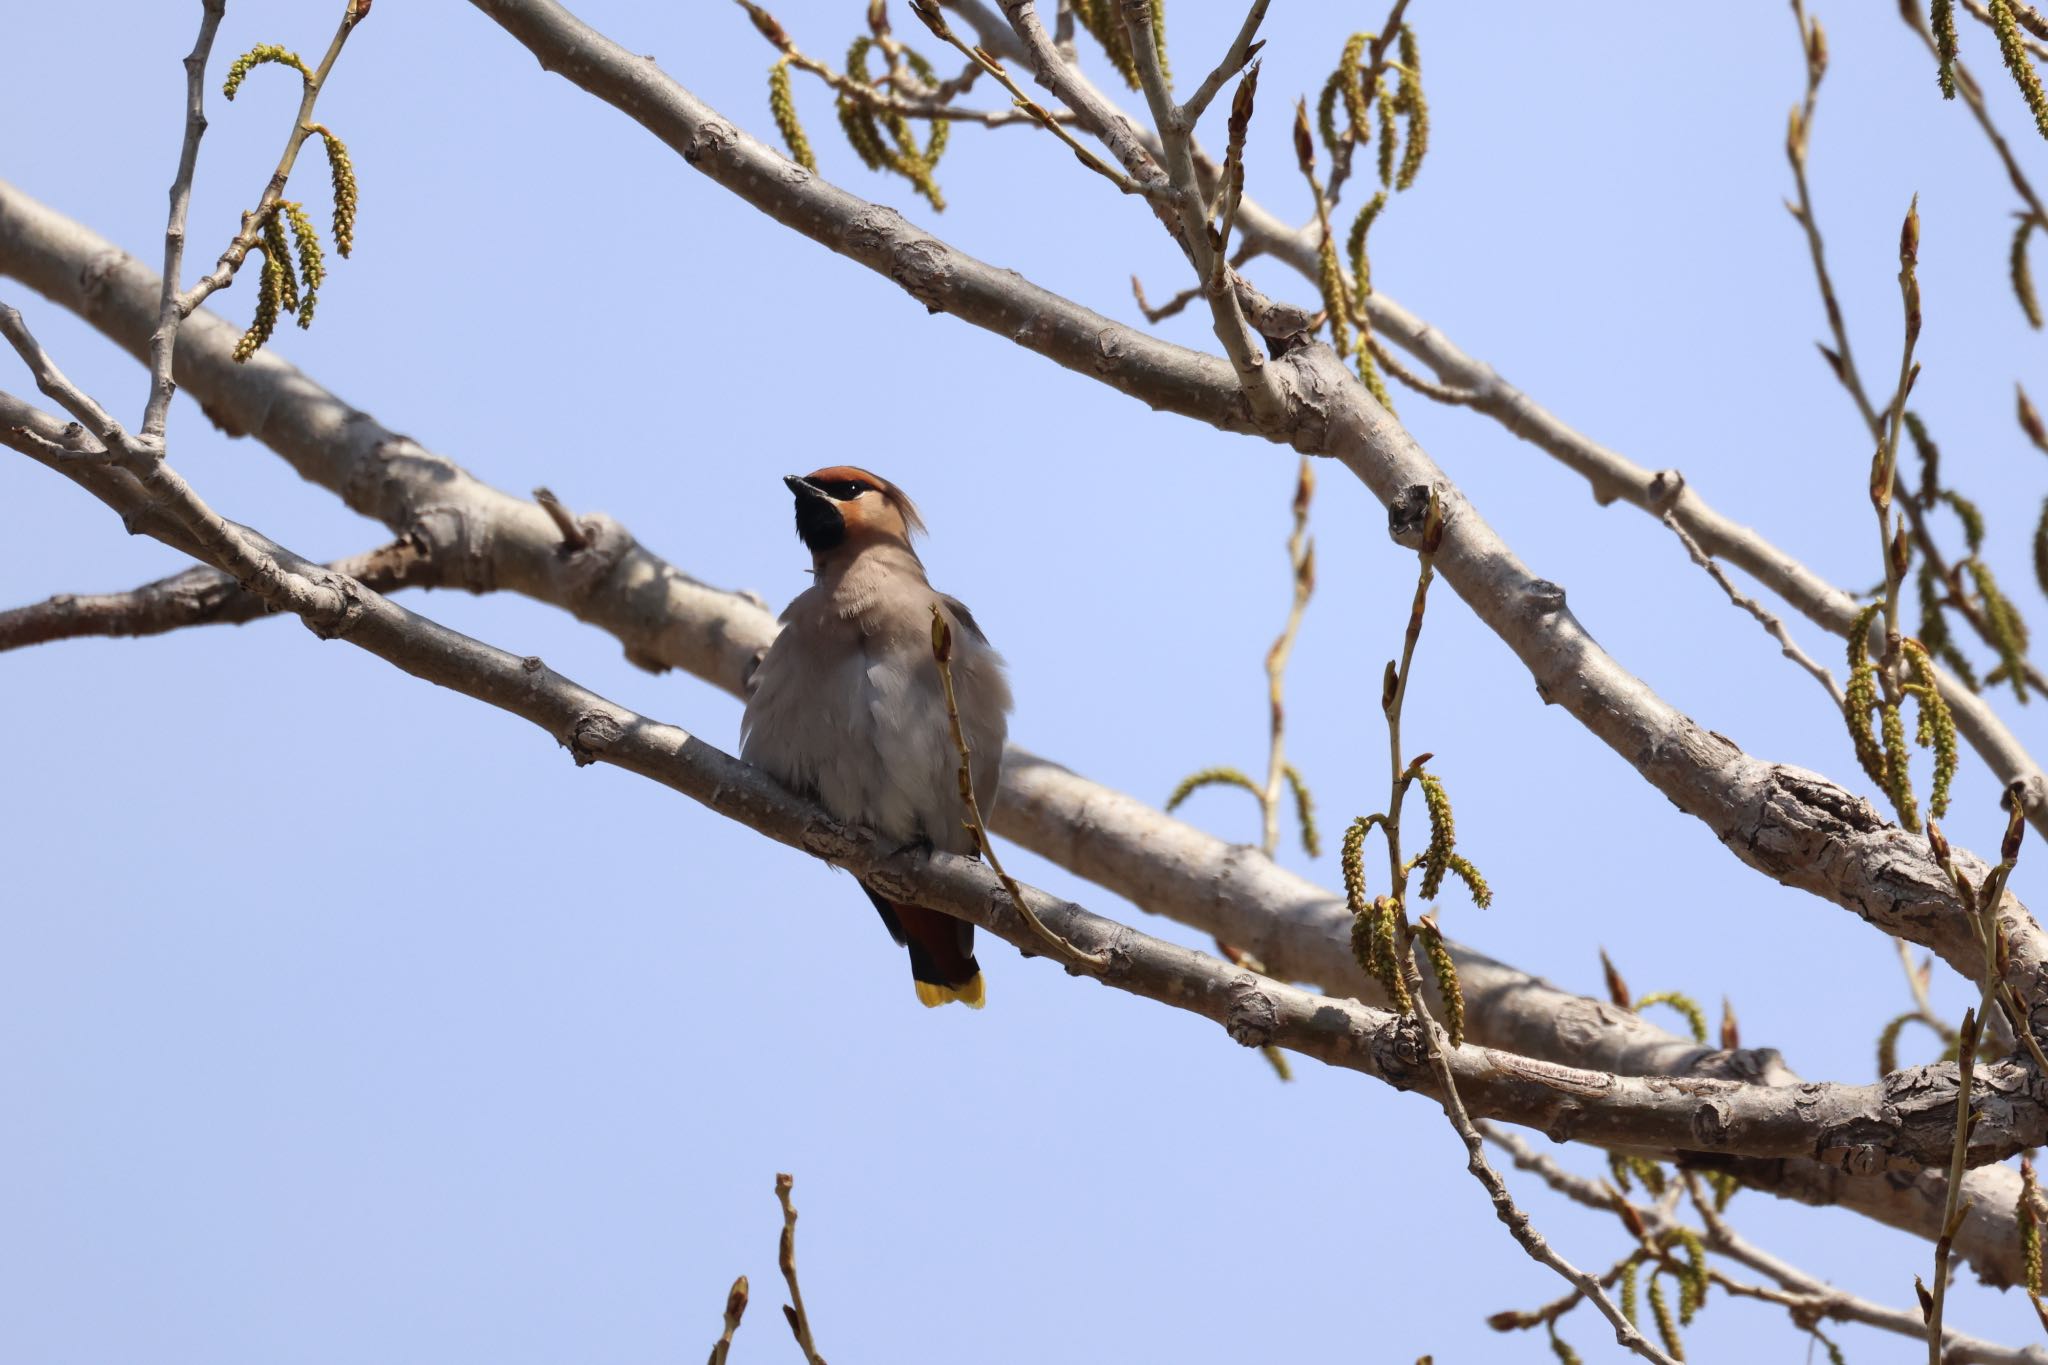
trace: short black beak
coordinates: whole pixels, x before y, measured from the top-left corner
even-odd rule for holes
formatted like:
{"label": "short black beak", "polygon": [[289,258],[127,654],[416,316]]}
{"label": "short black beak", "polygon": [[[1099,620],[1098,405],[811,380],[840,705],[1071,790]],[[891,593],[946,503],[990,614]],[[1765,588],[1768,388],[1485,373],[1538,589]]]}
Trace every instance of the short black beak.
{"label": "short black beak", "polygon": [[795,519],[799,536],[814,554],[823,554],[835,548],[844,541],[846,534],[845,522],[838,503],[816,485],[802,476],[790,475],[783,480],[795,497]]}

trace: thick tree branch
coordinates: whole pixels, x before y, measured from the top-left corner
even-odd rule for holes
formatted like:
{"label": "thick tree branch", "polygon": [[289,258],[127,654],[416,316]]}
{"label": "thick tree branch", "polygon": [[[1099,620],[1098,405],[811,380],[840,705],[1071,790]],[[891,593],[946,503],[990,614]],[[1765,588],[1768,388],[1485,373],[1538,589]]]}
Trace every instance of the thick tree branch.
{"label": "thick tree branch", "polygon": [[[764,774],[682,730],[633,713],[555,673],[537,658],[515,656],[407,611],[386,597],[217,516],[160,457],[148,489],[199,542],[204,557],[243,580],[272,606],[297,615],[322,638],[345,640],[421,678],[526,718],[556,738],[579,764],[602,761],[661,783],[752,829],[846,869],[884,894],[955,914],[1032,953],[1042,942],[994,872],[976,860],[901,850],[783,790]],[[1921,1167],[1939,1159],[1952,1140],[1956,1082],[1953,1067],[1911,1068],[1870,1086],[1767,1087],[1727,1081],[1625,1077],[1547,1064],[1469,1045],[1444,1054],[1448,1070],[1471,1113],[1540,1128],[1558,1140],[1744,1156],[1801,1156],[1853,1170]],[[1276,1045],[1434,1097],[1438,1089],[1418,1020],[1300,990],[1098,917],[1071,903],[1025,887],[1025,901],[1040,920],[1083,953],[1107,964],[1090,975],[1121,990],[1209,1017],[1246,1046]],[[1971,1157],[1991,1161],[2048,1137],[2048,1118],[2028,1069],[2014,1062],[1983,1068]],[[136,494],[109,487],[96,466],[64,466],[64,470],[125,516]]]}
{"label": "thick tree branch", "polygon": [[[237,366],[230,357],[239,329],[202,311],[184,327],[178,352],[178,380],[227,430],[252,434],[283,456],[296,470],[420,548],[422,562],[405,584],[511,590],[564,609],[620,639],[628,657],[651,669],[680,668],[743,698],[757,660],[778,629],[772,613],[757,598],[708,587],[641,546],[626,529],[600,514],[580,518],[582,545],[567,545],[553,513],[484,484],[459,466],[383,426],[266,350]],[[1350,917],[1342,899],[1258,856],[1255,848],[1226,843],[1012,745],[994,820],[995,831],[1154,912],[1245,947],[1283,979],[1313,981],[1329,991],[1378,1001],[1378,986],[1355,966],[1349,943]],[[1614,1006],[1576,995],[1454,944],[1468,1003],[1468,1029],[1477,1041],[1559,1063],[1634,1074],[1702,1074],[1779,1082],[1790,1077],[1772,1052],[1715,1054]],[[104,239],[0,183],[0,270],[23,279],[95,325],[139,359],[146,354],[156,277]],[[194,610],[233,584],[219,576],[175,595]],[[243,620],[268,610],[252,598],[222,611]],[[65,612],[48,605],[21,609],[45,623]]]}

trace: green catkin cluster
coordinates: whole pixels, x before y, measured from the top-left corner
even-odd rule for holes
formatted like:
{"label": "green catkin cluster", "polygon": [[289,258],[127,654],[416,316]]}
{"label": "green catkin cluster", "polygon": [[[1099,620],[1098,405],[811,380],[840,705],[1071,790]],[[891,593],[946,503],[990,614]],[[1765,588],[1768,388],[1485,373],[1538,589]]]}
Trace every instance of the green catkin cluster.
{"label": "green catkin cluster", "polygon": [[1929,814],[1938,820],[1948,813],[1951,786],[1958,764],[1957,733],[1952,713],[1936,682],[1932,660],[1921,642],[1909,639],[1902,641],[1902,648],[1911,667],[1914,681],[1905,685],[1905,691],[1915,699],[1917,707],[1916,741],[1922,748],[1931,748],[1934,755],[1933,775],[1929,798]]}
{"label": "green catkin cluster", "polygon": [[1547,1324],[1549,1345],[1560,1365],[1582,1365],[1582,1358],[1556,1331],[1554,1322]]}
{"label": "green catkin cluster", "polygon": [[1450,801],[1440,779],[1424,770],[1416,775],[1422,788],[1430,824],[1430,841],[1416,861],[1424,873],[1419,892],[1426,900],[1438,897],[1446,872],[1457,876],[1465,885],[1475,905],[1483,909],[1490,906],[1492,897],[1489,885],[1469,859],[1455,851],[1456,833]]}
{"label": "green catkin cluster", "polygon": [[1377,815],[1355,818],[1347,828],[1340,845],[1340,864],[1347,897],[1347,906],[1355,918],[1362,919],[1368,916],[1370,908],[1363,866],[1364,841],[1373,824],[1382,822],[1382,817]]}
{"label": "green catkin cluster", "polygon": [[1846,1360],[1839,1346],[1834,1340],[1823,1333],[1817,1328],[1812,1328],[1809,1333],[1823,1347],[1830,1365],[1846,1365]]}
{"label": "green catkin cluster", "polygon": [[1419,927],[1423,945],[1444,1004],[1447,1031],[1453,1048],[1463,1045],[1465,1034],[1465,1003],[1455,964],[1436,926],[1426,918]]}
{"label": "green catkin cluster", "polygon": [[1696,1043],[1706,1044],[1708,1037],[1708,1025],[1706,1013],[1696,1000],[1678,991],[1666,991],[1648,995],[1636,1002],[1636,1012],[1640,1014],[1655,1005],[1664,1005],[1673,1009],[1685,1017]]}
{"label": "green catkin cluster", "polygon": [[1962,566],[1970,575],[1979,598],[1992,643],[2000,657],[2000,664],[1988,678],[1987,682],[2003,680],[2011,683],[2017,699],[2023,704],[2028,700],[2025,656],[2028,646],[2028,631],[2017,610],[2002,592],[1989,568],[1976,558],[1971,558]]}
{"label": "green catkin cluster", "polygon": [[318,232],[300,202],[284,201],[278,207],[285,217],[290,228],[303,294],[297,313],[298,326],[302,329],[310,327],[315,309],[318,291],[325,279],[324,255]]}
{"label": "green catkin cluster", "polygon": [[1888,787],[1884,754],[1871,727],[1871,712],[1878,707],[1876,667],[1868,655],[1868,633],[1882,607],[1882,602],[1873,602],[1862,610],[1854,620],[1848,634],[1847,653],[1849,676],[1845,691],[1845,717],[1859,762],[1872,781],[1882,788]]}
{"label": "green catkin cluster", "polygon": [[1352,270],[1354,295],[1362,302],[1371,296],[1372,290],[1367,244],[1368,233],[1386,203],[1386,193],[1382,191],[1376,193],[1355,218],[1347,242],[1347,256]]}
{"label": "green catkin cluster", "polygon": [[[1921,616],[1918,637],[1929,653],[1952,671],[1969,691],[1974,693],[1980,689],[1980,682],[1973,667],[1954,642],[1948,626],[1942,583],[1929,560],[1922,562],[1916,578]],[[2042,533],[2048,533],[2048,505],[2044,505],[2042,532],[2037,532],[2037,557],[2048,550],[2048,544],[2041,540]],[[2044,581],[2044,591],[2048,591],[2048,581]]]}
{"label": "green catkin cluster", "polygon": [[1248,776],[1238,769],[1227,767],[1213,767],[1195,772],[1182,780],[1171,793],[1164,808],[1169,814],[1197,790],[1214,785],[1228,785],[1242,788],[1263,801],[1263,792]]}
{"label": "green catkin cluster", "polygon": [[313,78],[312,72],[297,54],[279,45],[271,44],[258,44],[237,58],[228,69],[223,87],[223,96],[232,102],[244,80],[255,67],[266,64],[286,65],[298,71],[304,82],[310,84]]}
{"label": "green catkin cluster", "polygon": [[333,198],[332,228],[338,254],[345,258],[351,255],[357,208],[358,188],[356,176],[346,145],[335,135],[323,128],[316,128],[322,137],[330,167]]}
{"label": "green catkin cluster", "polygon": [[1661,1198],[1668,1186],[1662,1168],[1645,1157],[1634,1155],[1625,1158],[1625,1164],[1652,1198]]}
{"label": "green catkin cluster", "polygon": [[[853,95],[840,94],[835,105],[837,116],[850,145],[868,169],[894,173],[906,178],[936,211],[944,211],[945,201],[932,174],[949,141],[950,121],[933,118],[928,142],[920,149],[908,118],[897,112],[882,110],[878,127],[876,110]],[[859,85],[873,90],[873,80],[866,63],[875,41],[869,36],[855,38],[847,54],[847,76]],[[937,85],[936,73],[925,57],[905,47],[902,56],[915,74],[928,85]],[[889,139],[882,137],[883,126],[888,130]]]}
{"label": "green catkin cluster", "polygon": [[1412,26],[1404,24],[1400,32],[1399,55],[1404,69],[1394,107],[1407,123],[1400,168],[1394,182],[1394,188],[1405,191],[1413,185],[1427,151],[1429,138],[1429,115],[1420,77],[1419,51]]}
{"label": "green catkin cluster", "polygon": [[2016,229],[2010,251],[2010,276],[2015,295],[2026,316],[2031,327],[2038,330],[2043,326],[2043,317],[2031,274],[2028,248],[2031,236],[2037,224],[2035,218],[2022,218]]}
{"label": "green catkin cluster", "polygon": [[301,302],[297,276],[292,265],[291,247],[288,242],[280,204],[266,216],[262,229],[262,247],[266,260],[264,269],[266,278],[274,267],[282,272],[278,282],[279,306],[284,312],[297,314]]}
{"label": "green catkin cluster", "polygon": [[2036,1208],[2037,1189],[2035,1172],[2031,1160],[2023,1157],[2021,1164],[2022,1185],[2016,1212],[2021,1231],[2025,1288],[2030,1297],[2038,1302],[2043,1286],[2043,1265],[2042,1240]]}
{"label": "green catkin cluster", "polygon": [[1399,934],[1400,904],[1392,898],[1383,896],[1375,899],[1373,911],[1372,956],[1380,980],[1396,1012],[1405,1015],[1413,1012],[1414,1004],[1407,983],[1404,965],[1400,960]]}
{"label": "green catkin cluster", "polygon": [[770,108],[772,117],[794,161],[808,171],[815,173],[817,169],[814,153],[796,112],[792,92],[788,57],[775,62],[771,67],[769,78]]}
{"label": "green catkin cluster", "polygon": [[[1140,89],[1141,83],[1134,53],[1130,45],[1127,29],[1122,19],[1119,0],[1076,0],[1074,12],[1082,27],[1096,39],[1131,89]],[[1154,19],[1155,35],[1163,31],[1163,17],[1160,12],[1160,0],[1154,0]]]}
{"label": "green catkin cluster", "polygon": [[2042,136],[2048,139],[2048,94],[2032,64],[2019,31],[2011,0],[1987,0],[1987,7],[2005,64],[2016,82]]}
{"label": "green catkin cluster", "polygon": [[1689,1325],[1705,1302],[1709,1283],[1709,1272],[1706,1251],[1698,1234],[1690,1228],[1680,1227],[1676,1233],[1676,1239],[1685,1252],[1686,1263],[1683,1271],[1678,1277],[1680,1291],[1678,1311],[1681,1325]]}
{"label": "green catkin cluster", "polygon": [[2033,558],[2037,581],[2041,585],[2044,592],[2048,592],[2048,500],[2044,500],[2042,510],[2033,539]]}
{"label": "green catkin cluster", "polygon": [[1887,703],[1880,707],[1880,721],[1886,777],[1886,794],[1894,807],[1901,825],[1908,830],[1917,830],[1919,826],[1917,803],[1910,783],[1909,760],[1902,715],[1897,706]]}
{"label": "green catkin cluster", "polygon": [[1320,832],[1316,822],[1313,797],[1305,779],[1292,763],[1283,766],[1283,774],[1293,795],[1303,848],[1306,855],[1313,859],[1321,856]]}
{"label": "green catkin cluster", "polygon": [[1647,1296],[1651,1311],[1666,1351],[1674,1360],[1682,1362],[1686,1359],[1678,1331],[1678,1325],[1674,1318],[1669,1304],[1662,1290],[1659,1277],[1654,1273],[1650,1276],[1647,1288]]}
{"label": "green catkin cluster", "polygon": [[272,250],[266,243],[258,246],[264,258],[259,280],[257,308],[252,323],[235,345],[232,354],[236,363],[244,363],[266,343],[273,333],[285,296],[284,281],[290,278],[290,268],[283,254]]}
{"label": "green catkin cluster", "polygon": [[1397,141],[1395,95],[1383,84],[1378,91],[1375,102],[1379,131],[1376,171],[1382,188],[1392,188],[1395,172],[1395,156]]}
{"label": "green catkin cluster", "polygon": [[1371,137],[1369,118],[1374,94],[1365,87],[1361,62],[1372,35],[1360,31],[1349,36],[1340,54],[1338,66],[1326,83],[1323,99],[1319,103],[1319,128],[1326,148],[1334,159],[1339,154],[1339,139],[1334,127],[1333,110],[1329,113],[1335,97],[1341,95],[1346,113],[1348,134],[1354,145],[1364,145]]}
{"label": "green catkin cluster", "polygon": [[1632,1259],[1625,1263],[1620,1271],[1618,1305],[1625,1318],[1633,1325],[1639,1323],[1638,1263]]}
{"label": "green catkin cluster", "polygon": [[1940,489],[1937,496],[1954,510],[1963,528],[1968,549],[1973,556],[1981,550],[1985,534],[1985,523],[1981,512],[1974,502],[1951,489]]}
{"label": "green catkin cluster", "polygon": [[1945,99],[1954,99],[1956,95],[1955,68],[1958,45],[1954,5],[1954,0],[1931,0],[1930,21],[1935,40],[1939,65],[1938,74],[1939,86]]}

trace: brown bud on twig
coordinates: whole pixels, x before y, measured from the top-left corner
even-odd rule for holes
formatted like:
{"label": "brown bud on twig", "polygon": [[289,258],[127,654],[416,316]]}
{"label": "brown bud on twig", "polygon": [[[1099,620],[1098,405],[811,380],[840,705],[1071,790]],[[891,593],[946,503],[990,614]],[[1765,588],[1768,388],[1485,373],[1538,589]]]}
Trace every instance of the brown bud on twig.
{"label": "brown bud on twig", "polygon": [[878,38],[886,36],[890,30],[886,12],[886,0],[870,0],[867,13],[867,23],[874,36]]}
{"label": "brown bud on twig", "polygon": [[1607,989],[1611,1000],[1617,1006],[1624,1009],[1631,1008],[1632,997],[1626,982],[1602,946],[1599,952]]}
{"label": "brown bud on twig", "polygon": [[2048,426],[2044,426],[2041,416],[2030,401],[2023,388],[2016,386],[2017,394],[2018,420],[2029,439],[2038,448],[2048,454]]}
{"label": "brown bud on twig", "polygon": [[1260,64],[1254,60],[1246,71],[1234,94],[1228,124],[1227,138],[1231,142],[1242,146],[1254,108]]}
{"label": "brown bud on twig", "polygon": [[1734,1051],[1740,1048],[1739,1024],[1731,1002],[1724,996],[1720,1036],[1720,1043],[1723,1050]]}
{"label": "brown bud on twig", "polygon": [[1874,454],[1870,470],[1869,493],[1872,504],[1881,514],[1890,508],[1892,495],[1892,483],[1891,472],[1886,461],[1884,448],[1881,444]]}
{"label": "brown bud on twig", "polygon": [[1952,860],[1951,850],[1947,840],[1934,821],[1930,818],[1927,822],[1927,834],[1930,850],[1935,859],[1944,869],[1948,868]]}
{"label": "brown bud on twig", "polygon": [[1891,546],[1891,559],[1895,576],[1903,580],[1911,565],[1912,547],[1905,524],[1902,519],[1897,527]]}
{"label": "brown bud on twig", "polygon": [[942,664],[949,663],[952,655],[952,633],[937,604],[933,604],[931,634],[933,654],[936,661]]}
{"label": "brown bud on twig", "polygon": [[914,15],[939,39],[948,43],[952,41],[950,27],[932,0],[910,0],[910,7]]}
{"label": "brown bud on twig", "polygon": [[2014,783],[2008,790],[2010,805],[2008,824],[2001,845],[2001,859],[2008,864],[2015,864],[2021,846],[2026,825],[2026,817],[2020,784]]}
{"label": "brown bud on twig", "polygon": [[1395,661],[1389,659],[1384,674],[1381,704],[1383,711],[1390,709],[1394,703],[1399,681],[1398,665]]}
{"label": "brown bud on twig", "polygon": [[1305,99],[1297,101],[1297,112],[1293,134],[1300,169],[1305,174],[1312,174],[1314,167],[1314,144],[1306,109]]}
{"label": "brown bud on twig", "polygon": [[741,1275],[735,1281],[730,1290],[725,1310],[725,1316],[736,1326],[742,1318],[749,1301],[749,1285],[746,1275]]}
{"label": "brown bud on twig", "polygon": [[1915,1292],[1919,1302],[1924,1321],[1931,1320],[1933,1309],[1933,1299],[1921,1278],[1916,1274],[1914,1281]]}
{"label": "brown bud on twig", "polygon": [[792,41],[777,19],[762,7],[747,0],[736,0],[746,11],[757,29],[767,40],[779,50],[786,53],[792,50]]}
{"label": "brown bud on twig", "polygon": [[1440,498],[1436,491],[1432,489],[1422,531],[1421,552],[1424,556],[1434,555],[1440,547],[1445,527],[1445,517]]}
{"label": "brown bud on twig", "polygon": [[1902,269],[1911,271],[1917,263],[1920,226],[1917,211],[1917,193],[1909,206],[1909,211],[1902,224],[1900,240],[1900,258]]}

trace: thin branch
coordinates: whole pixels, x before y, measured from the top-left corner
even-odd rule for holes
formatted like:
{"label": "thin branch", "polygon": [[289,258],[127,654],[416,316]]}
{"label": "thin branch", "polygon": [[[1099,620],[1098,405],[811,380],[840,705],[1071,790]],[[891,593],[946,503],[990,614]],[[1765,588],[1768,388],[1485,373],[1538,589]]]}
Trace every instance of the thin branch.
{"label": "thin branch", "polygon": [[[1695,564],[1704,570],[1722,590],[1732,604],[1749,614],[1779,643],[1783,656],[1800,666],[1822,686],[1838,709],[1844,704],[1843,693],[1829,669],[1815,661],[1793,639],[1781,619],[1738,589],[1717,562],[1705,552],[1677,518],[1667,512],[1660,519],[1679,539]],[[1675,487],[1683,487],[1682,479],[1674,479]]]}
{"label": "thin branch", "polygon": [[1181,107],[1180,120],[1190,132],[1198,123],[1203,113],[1224,84],[1251,60],[1264,42],[1254,40],[1268,8],[1269,0],[1253,0],[1237,34],[1223,56],[1205,77],[1196,90]]}
{"label": "thin branch", "polygon": [[776,1176],[775,1189],[783,1211],[784,1223],[779,1245],[778,1263],[789,1290],[791,1303],[782,1310],[808,1365],[827,1365],[816,1349],[800,1289],[795,1261],[795,1229],[798,1216],[791,1199],[793,1177],[785,1172]]}
{"label": "thin branch", "polygon": [[178,165],[170,191],[158,325],[150,343],[150,390],[141,431],[144,436],[160,438],[165,434],[168,411],[174,389],[172,363],[177,331],[189,311],[179,305],[178,284],[181,277],[189,202],[200,142],[207,127],[204,105],[205,74],[214,40],[225,9],[225,0],[202,0],[202,20],[194,46],[183,62],[186,74],[186,123]]}

